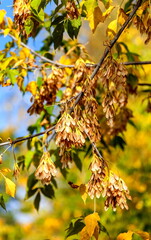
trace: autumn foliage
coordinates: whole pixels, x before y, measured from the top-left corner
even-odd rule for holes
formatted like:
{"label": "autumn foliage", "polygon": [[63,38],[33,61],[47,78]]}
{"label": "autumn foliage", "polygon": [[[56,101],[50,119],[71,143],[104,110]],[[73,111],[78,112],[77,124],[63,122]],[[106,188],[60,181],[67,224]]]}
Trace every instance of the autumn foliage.
{"label": "autumn foliage", "polygon": [[[136,67],[136,65],[150,64],[150,61],[144,63],[137,52],[137,47],[135,52],[129,50],[128,42],[123,37],[137,29],[139,35],[144,35],[144,44],[149,46],[151,38],[151,15],[150,2],[146,0],[115,2],[104,0],[84,0],[80,1],[68,0],[60,1],[54,0],[52,4],[51,0],[13,0],[13,18],[8,18],[5,10],[0,9],[0,35],[12,38],[0,53],[0,86],[5,87],[17,85],[20,92],[25,96],[27,92],[31,94],[30,100],[31,104],[27,111],[28,116],[34,115],[37,117],[36,122],[28,127],[29,136],[16,139],[10,137],[6,142],[1,138],[0,147],[6,147],[1,151],[0,160],[1,165],[0,172],[5,184],[5,191],[0,198],[0,206],[6,210],[4,195],[15,197],[16,187],[15,180],[19,183],[20,175],[28,172],[26,179],[26,200],[32,197],[35,208],[39,210],[41,200],[43,196],[53,199],[56,192],[62,189],[61,183],[66,184],[69,191],[78,193],[87,208],[92,210],[72,219],[64,235],[69,238],[74,235],[81,240],[100,239],[101,232],[105,233],[104,238],[113,238],[112,233],[103,224],[101,216],[97,210],[99,200],[103,198],[103,214],[111,214],[107,211],[128,210],[129,200],[133,201],[133,196],[130,192],[126,179],[117,170],[118,166],[113,167],[109,158],[116,151],[116,147],[120,147],[123,151],[126,144],[125,137],[128,125],[135,127],[133,108],[130,104],[133,98],[142,97],[138,88],[143,84],[150,87],[149,83],[142,83],[141,78],[144,73],[141,67]],[[106,31],[106,40],[100,43],[105,46],[102,54],[100,51],[100,60],[97,64],[91,60],[95,57],[90,55],[87,47],[79,42],[79,36],[82,32],[86,21],[89,25],[89,29],[94,35],[97,30],[101,35],[101,25]],[[150,236],[146,229],[134,230],[132,227],[129,231],[127,226],[127,232],[119,234],[116,240],[131,240],[135,235],[147,240]],[[31,38],[35,38],[46,31],[43,41],[42,47],[36,51],[29,47],[28,43]],[[14,166],[3,166],[3,158],[11,147],[14,159]],[[151,113],[151,92],[150,88],[144,93],[143,102],[147,102],[147,113]],[[20,149],[16,155],[16,149],[21,142],[27,142],[26,153],[22,154]],[[85,176],[73,177],[78,169],[84,172]],[[15,181],[9,173],[13,173]],[[68,197],[64,193],[64,198]],[[52,239],[49,234],[48,238]],[[57,201],[57,197],[53,201]]]}

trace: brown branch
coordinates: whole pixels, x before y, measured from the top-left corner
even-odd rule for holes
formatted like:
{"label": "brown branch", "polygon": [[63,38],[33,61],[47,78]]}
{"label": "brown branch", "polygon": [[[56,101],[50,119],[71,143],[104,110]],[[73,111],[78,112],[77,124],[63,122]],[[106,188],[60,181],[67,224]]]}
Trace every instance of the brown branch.
{"label": "brown branch", "polygon": [[136,62],[123,62],[124,65],[144,65],[151,64],[151,61],[140,61]]}
{"label": "brown branch", "polygon": [[6,142],[0,143],[0,147],[3,146],[9,145],[13,145],[17,143],[31,139],[35,137],[37,137],[48,133],[55,129],[55,125],[46,130],[42,132],[25,137],[19,138],[18,138],[12,141],[11,140]]}
{"label": "brown branch", "polygon": [[151,83],[138,83],[139,86],[151,86]]}

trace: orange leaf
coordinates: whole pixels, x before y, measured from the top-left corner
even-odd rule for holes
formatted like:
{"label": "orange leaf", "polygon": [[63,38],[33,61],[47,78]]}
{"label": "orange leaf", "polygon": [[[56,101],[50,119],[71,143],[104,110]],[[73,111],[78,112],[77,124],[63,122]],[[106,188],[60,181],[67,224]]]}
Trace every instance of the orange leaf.
{"label": "orange leaf", "polygon": [[80,240],[89,240],[90,238],[89,234],[88,234],[86,226],[85,226],[80,233]]}
{"label": "orange leaf", "polygon": [[129,232],[119,234],[117,238],[117,240],[132,240],[132,236],[134,232],[130,231],[127,231]]}
{"label": "orange leaf", "polygon": [[26,91],[27,91],[31,92],[33,95],[37,95],[36,94],[37,85],[35,81],[31,81],[31,83],[30,81],[26,87]]}

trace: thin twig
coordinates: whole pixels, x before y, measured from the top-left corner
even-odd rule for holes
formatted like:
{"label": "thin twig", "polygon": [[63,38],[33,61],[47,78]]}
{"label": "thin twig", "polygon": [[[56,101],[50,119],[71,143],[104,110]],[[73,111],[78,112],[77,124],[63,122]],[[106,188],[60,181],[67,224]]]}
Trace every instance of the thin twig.
{"label": "thin twig", "polygon": [[[34,54],[34,55],[38,57],[44,61],[56,66],[61,67],[65,67],[65,65],[60,63],[58,63],[47,58],[41,55],[35,51],[27,45],[25,43],[21,42],[20,43],[21,46],[26,48],[30,50],[30,52]],[[17,41],[17,38],[12,35],[13,34],[8,33],[7,35],[11,37],[14,41]],[[74,65],[66,65],[66,67],[74,67]],[[0,34],[4,34],[4,31],[2,30],[1,29]]]}
{"label": "thin twig", "polygon": [[0,143],[0,147],[3,146],[9,145],[13,145],[20,142],[31,139],[35,137],[40,136],[44,134],[48,133],[53,130],[55,129],[55,125],[46,130],[42,132],[35,134],[25,137],[14,139],[16,140],[6,142]]}
{"label": "thin twig", "polygon": [[151,86],[151,83],[138,83],[139,86]]}
{"label": "thin twig", "polygon": [[136,62],[123,62],[124,65],[144,65],[151,64],[151,61],[140,61]]}

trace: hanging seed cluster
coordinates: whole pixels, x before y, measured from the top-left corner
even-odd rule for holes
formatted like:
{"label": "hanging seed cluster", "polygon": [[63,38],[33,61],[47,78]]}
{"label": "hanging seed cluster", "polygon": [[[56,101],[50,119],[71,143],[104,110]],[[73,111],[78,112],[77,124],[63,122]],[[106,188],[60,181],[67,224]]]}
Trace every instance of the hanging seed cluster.
{"label": "hanging seed cluster", "polygon": [[51,181],[51,178],[56,176],[57,172],[56,168],[50,157],[50,156],[49,152],[44,152],[41,158],[39,165],[36,170],[35,175],[36,179],[40,180],[44,185],[49,185]]}
{"label": "hanging seed cluster", "polygon": [[28,110],[29,114],[31,115],[34,113],[40,114],[44,109],[44,105],[51,105],[55,102],[56,98],[56,94],[57,90],[61,87],[64,76],[63,70],[61,69],[54,68],[52,72],[48,77],[44,74],[43,75],[42,85],[40,87],[37,91],[36,95],[32,97],[33,104],[32,105]]}
{"label": "hanging seed cluster", "polygon": [[13,13],[14,15],[14,19],[17,29],[19,33],[22,33],[22,35],[26,35],[25,27],[25,23],[26,21],[31,15],[30,5],[28,0],[14,0],[13,4],[14,8],[13,7],[14,11]]}
{"label": "hanging seed cluster", "polygon": [[137,14],[133,20],[133,21],[137,28],[139,30],[141,34],[146,34],[147,36],[146,41],[145,39],[145,44],[148,44],[150,42],[151,38],[151,14],[150,3],[149,1],[145,1],[142,5],[140,11],[137,11]]}
{"label": "hanging seed cluster", "polygon": [[73,0],[71,1],[67,1],[66,6],[67,18],[70,19],[77,19],[79,15],[79,13],[74,1]]}
{"label": "hanging seed cluster", "polygon": [[105,165],[105,160],[101,159],[94,153],[93,158],[94,158],[91,164],[90,165],[90,169],[92,173],[92,174],[89,181],[87,185],[87,192],[91,199],[95,198],[100,198],[101,195],[106,198],[105,202],[104,203],[105,207],[104,207],[106,211],[108,209],[111,204],[113,210],[115,212],[118,205],[121,209],[125,209],[124,208],[128,210],[127,199],[131,200],[131,196],[130,196],[128,188],[123,180],[113,173],[112,172],[108,173],[107,165]]}

